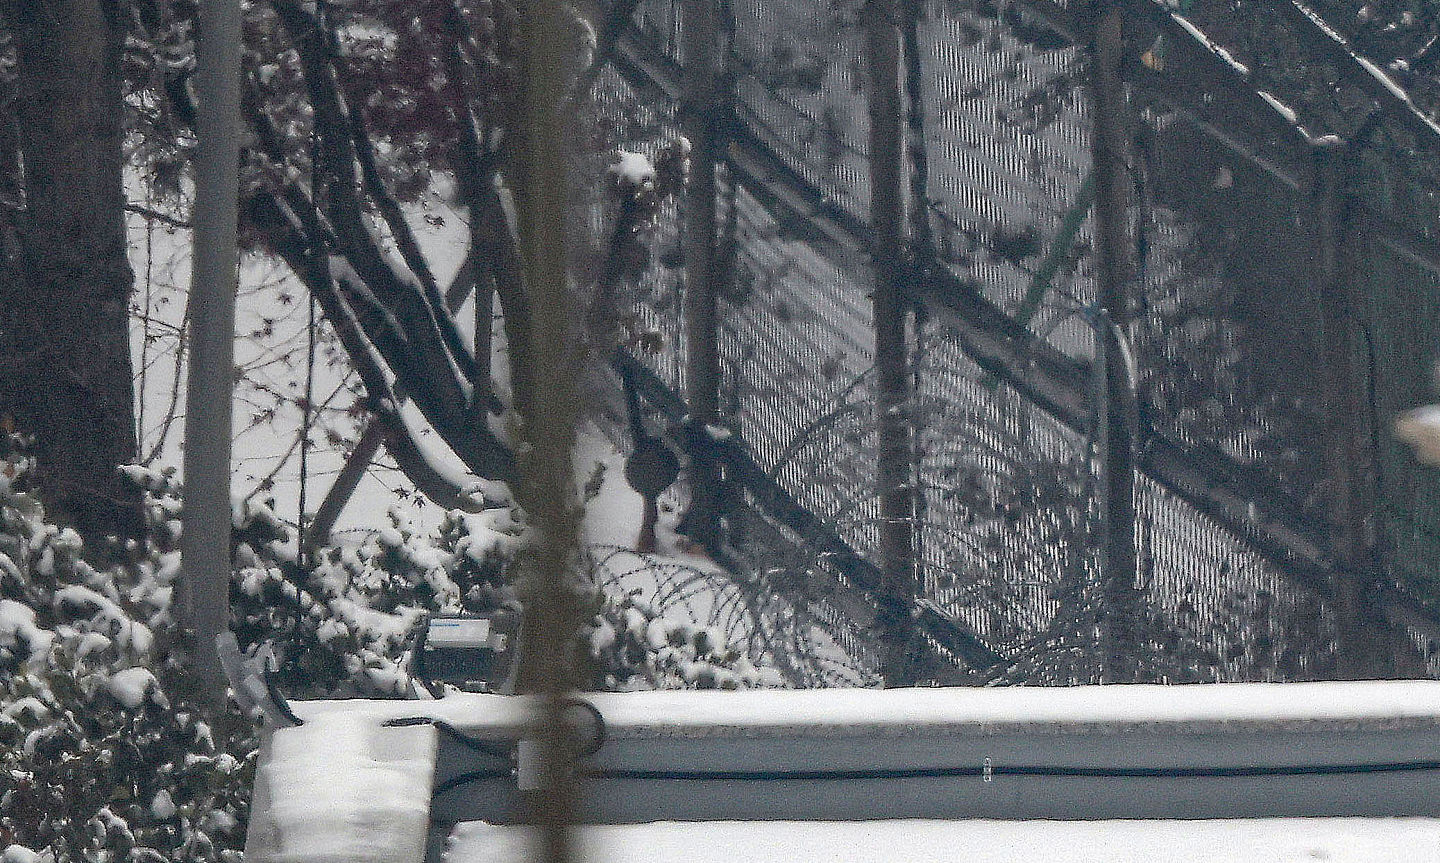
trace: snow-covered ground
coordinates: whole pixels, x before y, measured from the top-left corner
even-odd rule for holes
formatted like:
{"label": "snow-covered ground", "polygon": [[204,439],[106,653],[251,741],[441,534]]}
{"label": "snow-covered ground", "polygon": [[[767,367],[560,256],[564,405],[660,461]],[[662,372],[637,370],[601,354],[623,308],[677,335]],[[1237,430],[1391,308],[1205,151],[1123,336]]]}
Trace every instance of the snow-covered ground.
{"label": "snow-covered ground", "polygon": [[[1440,860],[1440,819],[1272,819],[1191,821],[936,821],[914,820],[843,822],[662,822],[638,825],[587,826],[579,829],[579,861],[590,863],[850,863],[1042,863],[1339,863],[1417,863]],[[445,856],[446,863],[507,863],[533,859],[527,828],[468,823],[457,826]]]}

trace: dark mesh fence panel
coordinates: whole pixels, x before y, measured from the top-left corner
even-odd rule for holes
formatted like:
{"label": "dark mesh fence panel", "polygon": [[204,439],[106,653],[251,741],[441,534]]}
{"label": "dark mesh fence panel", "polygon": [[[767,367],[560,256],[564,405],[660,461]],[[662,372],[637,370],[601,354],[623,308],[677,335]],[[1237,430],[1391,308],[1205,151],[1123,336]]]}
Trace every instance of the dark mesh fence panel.
{"label": "dark mesh fence panel", "polygon": [[1325,602],[1297,588],[1276,569],[1193,508],[1143,477],[1138,488],[1138,507],[1141,513],[1142,582],[1152,610],[1147,633],[1152,653],[1147,659],[1154,676],[1174,682],[1260,681],[1322,679],[1334,675],[1334,627]]}
{"label": "dark mesh fence panel", "polygon": [[1044,633],[1063,600],[1068,581],[1087,582],[1091,577],[1086,566],[1091,527],[1086,490],[1089,467],[1084,440],[1023,400],[1018,394],[985,375],[966,355],[942,324],[926,335],[919,374],[920,482],[925,501],[919,529],[926,593],[959,616],[997,648],[1016,649]]}
{"label": "dark mesh fence panel", "polygon": [[[1293,71],[1303,52],[1268,11],[1247,3],[1233,22],[1205,3],[1195,22],[1239,43],[1229,52],[1138,0],[1126,3],[1137,19],[1126,46],[1133,131],[1131,216],[1137,245],[1131,331],[1145,431],[1141,461],[1160,445],[1198,479],[1183,484],[1149,466],[1136,488],[1143,677],[1171,681],[1315,679],[1336,674],[1337,624],[1323,574],[1295,575],[1294,530],[1327,543],[1322,358],[1324,342],[1305,137],[1358,111],[1354,88],[1327,89]],[[1096,550],[1101,532],[1093,435],[1100,386],[1090,371],[1096,328],[1086,181],[1090,162],[1086,53],[1019,8],[1033,3],[930,2],[918,30],[929,214],[941,287],[928,293],[913,356],[920,508],[916,530],[924,596],[1004,659],[979,675],[988,681],[1068,684],[1098,681],[1103,611]],[[867,108],[857,5],[806,0],[733,0],[733,80],[737,126],[719,214],[734,261],[721,307],[722,413],[763,475],[864,558],[875,551],[871,288],[864,224],[868,217]],[[1435,273],[1376,234],[1375,213],[1430,241],[1437,207],[1433,170],[1403,133],[1380,124],[1351,164],[1353,287],[1366,401],[1380,465],[1378,521],[1384,552],[1400,582],[1434,598],[1440,549],[1440,472],[1420,465],[1388,432],[1395,414],[1431,399],[1430,370],[1440,342],[1440,290]],[[872,608],[819,538],[780,527],[753,487],[736,545],[749,570],[737,595],[783,597],[779,605],[751,604],[748,631],[778,649],[824,654],[824,661],[795,672],[808,683],[873,681]],[[628,39],[641,57],[601,76],[595,95],[600,128],[619,130],[610,145],[649,153],[675,131],[675,103],[647,74],[678,93],[679,25],[676,0],[643,0]],[[641,362],[674,394],[683,393],[685,342],[678,212],[668,204],[655,227],[652,264],[620,303]],[[1213,486],[1276,509],[1289,534],[1268,535],[1258,512],[1222,515]],[[980,368],[965,328],[1014,360],[1001,374]],[[596,243],[603,242],[604,205],[587,210]],[[1437,665],[1430,638],[1411,632],[1420,653]],[[1034,381],[1046,373],[1061,381],[1042,398]]]}
{"label": "dark mesh fence panel", "polygon": [[1321,355],[1321,307],[1313,267],[1315,251],[1303,220],[1312,209],[1299,194],[1221,148],[1182,119],[1156,111],[1147,117],[1150,139],[1143,199],[1136,204],[1143,211],[1148,253],[1143,264],[1143,305],[1135,330],[1137,362],[1143,376],[1142,390],[1156,423],[1192,446],[1217,451],[1240,463],[1253,465],[1294,500],[1314,505],[1323,465],[1319,457],[1323,427],[1323,404],[1316,367]]}
{"label": "dark mesh fence panel", "polygon": [[868,115],[863,83],[863,36],[848,5],[816,0],[776,3],[765,0],[732,0],[735,30],[733,66],[736,107],[739,121],[786,164],[825,196],[826,203],[863,220],[868,209],[869,181],[865,155],[868,137]]}
{"label": "dark mesh fence panel", "polygon": [[724,303],[721,348],[725,371],[721,396],[760,466],[770,472],[802,505],[830,521],[850,541],[868,549],[873,537],[870,462],[855,456],[872,448],[870,388],[863,379],[873,363],[868,264],[862,255],[849,255],[842,263],[792,236],[789,229],[741,186],[737,191],[737,257],[732,298]]}
{"label": "dark mesh fence panel", "polygon": [[[1013,315],[1022,309],[1032,281],[1066,213],[1077,204],[1090,162],[1082,54],[1048,30],[1016,27],[1017,19],[1002,19],[994,6],[963,3],[958,11],[946,11],[946,4],[935,4],[920,27],[931,195],[940,257],[961,280]],[[1077,271],[1090,237],[1087,225],[1074,246],[1060,250],[1063,261],[1034,314],[1033,325],[1066,353],[1087,357],[1092,347],[1089,329],[1071,313],[1093,297]]]}
{"label": "dark mesh fence panel", "polygon": [[1383,543],[1399,578],[1431,602],[1440,598],[1440,469],[1417,463],[1412,450],[1395,439],[1389,428],[1396,414],[1436,400],[1436,361],[1440,354],[1440,277],[1372,243],[1366,245],[1357,282],[1368,287],[1369,302],[1362,306],[1365,355],[1358,358],[1372,388],[1380,466],[1379,491]]}

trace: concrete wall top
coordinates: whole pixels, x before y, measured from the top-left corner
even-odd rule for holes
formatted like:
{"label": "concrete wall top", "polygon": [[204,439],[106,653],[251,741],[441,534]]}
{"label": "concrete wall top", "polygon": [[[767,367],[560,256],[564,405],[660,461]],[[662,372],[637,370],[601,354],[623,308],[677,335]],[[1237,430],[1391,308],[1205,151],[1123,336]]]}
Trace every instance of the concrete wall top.
{"label": "concrete wall top", "polygon": [[[1191,730],[1330,726],[1368,729],[1440,726],[1440,680],[1260,684],[1152,685],[1051,688],[846,689],[721,692],[674,691],[584,694],[601,712],[611,737],[819,736],[1010,731],[1093,734],[1106,725],[1121,730],[1157,726],[1179,731]],[[381,722],[402,717],[431,716],[481,736],[507,737],[524,724],[529,702],[525,698],[457,693],[437,701],[313,701],[292,704],[297,714],[306,721],[339,714]]]}

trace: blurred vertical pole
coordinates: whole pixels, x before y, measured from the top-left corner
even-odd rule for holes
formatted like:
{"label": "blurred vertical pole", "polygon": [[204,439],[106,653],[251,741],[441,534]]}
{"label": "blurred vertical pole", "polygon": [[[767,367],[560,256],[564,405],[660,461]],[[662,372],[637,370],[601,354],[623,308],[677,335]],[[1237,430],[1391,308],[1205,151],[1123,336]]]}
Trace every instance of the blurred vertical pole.
{"label": "blurred vertical pole", "polygon": [[1316,284],[1319,288],[1323,335],[1321,381],[1325,414],[1324,462],[1331,489],[1328,508],[1333,552],[1338,564],[1334,597],[1337,631],[1337,675],[1344,679],[1361,679],[1384,674],[1379,647],[1384,620],[1370,605],[1369,594],[1378,577],[1379,564],[1371,517],[1375,507],[1373,463],[1365,406],[1355,364],[1357,353],[1353,294],[1350,288],[1354,232],[1349,230],[1346,209],[1347,162],[1351,149],[1336,138],[1319,142],[1315,148],[1310,210]]}
{"label": "blurred vertical pole", "polygon": [[716,253],[716,169],[722,143],[715,127],[722,114],[717,83],[722,55],[714,0],[684,0],[681,37],[684,82],[680,118],[682,132],[690,144],[690,170],[683,211],[684,260],[685,265],[684,316],[686,339],[686,394],[691,426],[690,447],[691,502],[680,528],[692,539],[712,550],[720,542],[719,469],[706,427],[717,422],[719,379],[716,283],[721,275]]}
{"label": "blurred vertical pole", "polygon": [[876,481],[880,512],[879,563],[882,581],[876,623],[882,649],[882,673],[887,686],[913,685],[915,678],[914,653],[919,647],[913,613],[916,588],[913,530],[915,491],[911,438],[911,402],[906,321],[910,304],[905,283],[907,269],[905,250],[906,194],[904,176],[904,101],[902,93],[900,11],[895,0],[867,0],[864,13],[869,90],[872,265],[875,273],[872,302],[875,341],[877,454]]}
{"label": "blurred vertical pole", "polygon": [[573,657],[581,604],[571,577],[579,528],[571,463],[578,397],[571,350],[580,342],[567,284],[567,158],[565,143],[572,131],[558,109],[566,96],[566,72],[577,59],[569,54],[561,0],[527,0],[521,5],[523,106],[516,125],[518,165],[517,206],[526,289],[531,304],[533,380],[542,381],[522,418],[518,496],[537,534],[522,560],[521,589],[527,617],[520,686],[539,698],[534,737],[538,745],[538,786],[530,797],[532,822],[539,828],[539,859],[548,863],[564,863],[573,857],[571,826],[577,813],[573,735],[564,719],[563,697],[573,688]]}
{"label": "blurred vertical pole", "polygon": [[1111,0],[1096,0],[1095,39],[1092,60],[1093,173],[1096,184],[1095,225],[1095,270],[1100,317],[1097,335],[1104,374],[1105,414],[1100,424],[1103,465],[1101,510],[1103,523],[1101,580],[1103,585],[1102,648],[1104,655],[1103,681],[1109,683],[1134,682],[1137,676],[1139,635],[1134,488],[1135,418],[1135,382],[1128,341],[1130,303],[1128,287],[1131,255],[1128,222],[1128,174],[1126,166],[1125,93],[1121,74],[1123,26],[1120,4]]}
{"label": "blurred vertical pole", "polygon": [[191,333],[188,364],[184,466],[185,500],[182,552],[181,609],[193,652],[193,670],[202,697],[224,703],[225,681],[214,639],[229,628],[228,592],[231,568],[231,505],[230,488],[234,310],[237,281],[237,232],[241,50],[242,36],[240,0],[208,0],[199,5],[196,87],[198,101],[192,286],[190,296]]}

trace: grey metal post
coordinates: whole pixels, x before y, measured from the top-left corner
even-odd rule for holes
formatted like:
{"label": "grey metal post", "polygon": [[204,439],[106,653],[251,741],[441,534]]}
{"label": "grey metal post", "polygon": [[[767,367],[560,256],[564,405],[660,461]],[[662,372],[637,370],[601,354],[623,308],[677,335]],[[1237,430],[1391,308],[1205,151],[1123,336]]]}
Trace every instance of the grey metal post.
{"label": "grey metal post", "polygon": [[690,143],[690,171],[683,212],[685,270],[684,315],[686,338],[686,398],[693,430],[690,473],[691,503],[682,526],[691,538],[708,547],[719,541],[719,466],[710,454],[705,426],[718,420],[719,377],[716,284],[721,275],[716,253],[716,170],[721,144],[715,126],[721,108],[717,86],[720,52],[715,0],[685,0],[681,34],[685,81],[680,127]]}
{"label": "grey metal post", "polygon": [[538,787],[530,799],[530,814],[539,829],[538,859],[547,863],[564,863],[574,856],[572,829],[578,807],[572,734],[565,720],[563,698],[574,685],[571,661],[580,618],[580,602],[570,572],[580,531],[573,491],[572,452],[579,399],[575,376],[565,372],[577,320],[569,299],[567,264],[567,180],[565,143],[571,130],[557,109],[566,94],[564,70],[574,59],[564,53],[563,6],[556,0],[528,0],[522,7],[523,105],[516,126],[521,179],[516,190],[526,289],[531,303],[533,378],[547,382],[535,390],[522,418],[525,448],[519,454],[519,499],[535,526],[537,538],[522,560],[522,592],[527,618],[520,685],[540,698],[540,713],[535,722],[539,766]]}
{"label": "grey metal post", "polygon": [[913,538],[915,484],[911,442],[911,400],[908,356],[905,239],[906,196],[904,174],[904,103],[901,86],[901,37],[896,0],[868,0],[865,13],[869,83],[872,264],[874,269],[873,322],[875,336],[877,456],[876,481],[880,512],[880,565],[882,582],[876,624],[882,644],[882,673],[889,687],[914,683],[913,651],[918,647],[913,611],[917,585]]}
{"label": "grey metal post", "polygon": [[1351,157],[1351,148],[1337,139],[1320,141],[1315,148],[1309,213],[1323,330],[1321,382],[1325,412],[1324,460],[1330,487],[1328,514],[1332,533],[1332,549],[1339,567],[1335,577],[1334,596],[1337,631],[1337,673],[1341,678],[1360,679],[1382,675],[1388,670],[1382,652],[1384,618],[1374,609],[1370,591],[1379,576],[1379,561],[1372,521],[1375,508],[1374,465],[1364,402],[1356,367],[1354,296],[1351,285],[1355,236],[1346,213],[1347,160]]}
{"label": "grey metal post", "polygon": [[1101,577],[1103,581],[1102,645],[1105,683],[1133,682],[1137,674],[1139,635],[1134,488],[1135,429],[1133,408],[1134,382],[1128,347],[1130,248],[1127,221],[1128,181],[1125,163],[1124,89],[1120,71],[1123,30],[1121,7],[1112,0],[1099,0],[1092,62],[1093,166],[1096,188],[1095,222],[1097,299],[1102,313],[1097,338],[1104,367],[1105,414],[1102,424],[1103,475],[1101,479],[1103,532]]}
{"label": "grey metal post", "polygon": [[185,492],[184,528],[181,545],[184,568],[180,586],[182,617],[193,641],[193,669],[203,696],[223,703],[225,682],[214,639],[229,627],[228,587],[231,569],[231,506],[230,489],[234,308],[237,283],[237,225],[242,18],[239,0],[208,0],[199,7],[197,90],[198,101],[192,286],[190,297],[191,335],[189,351],[184,468]]}

